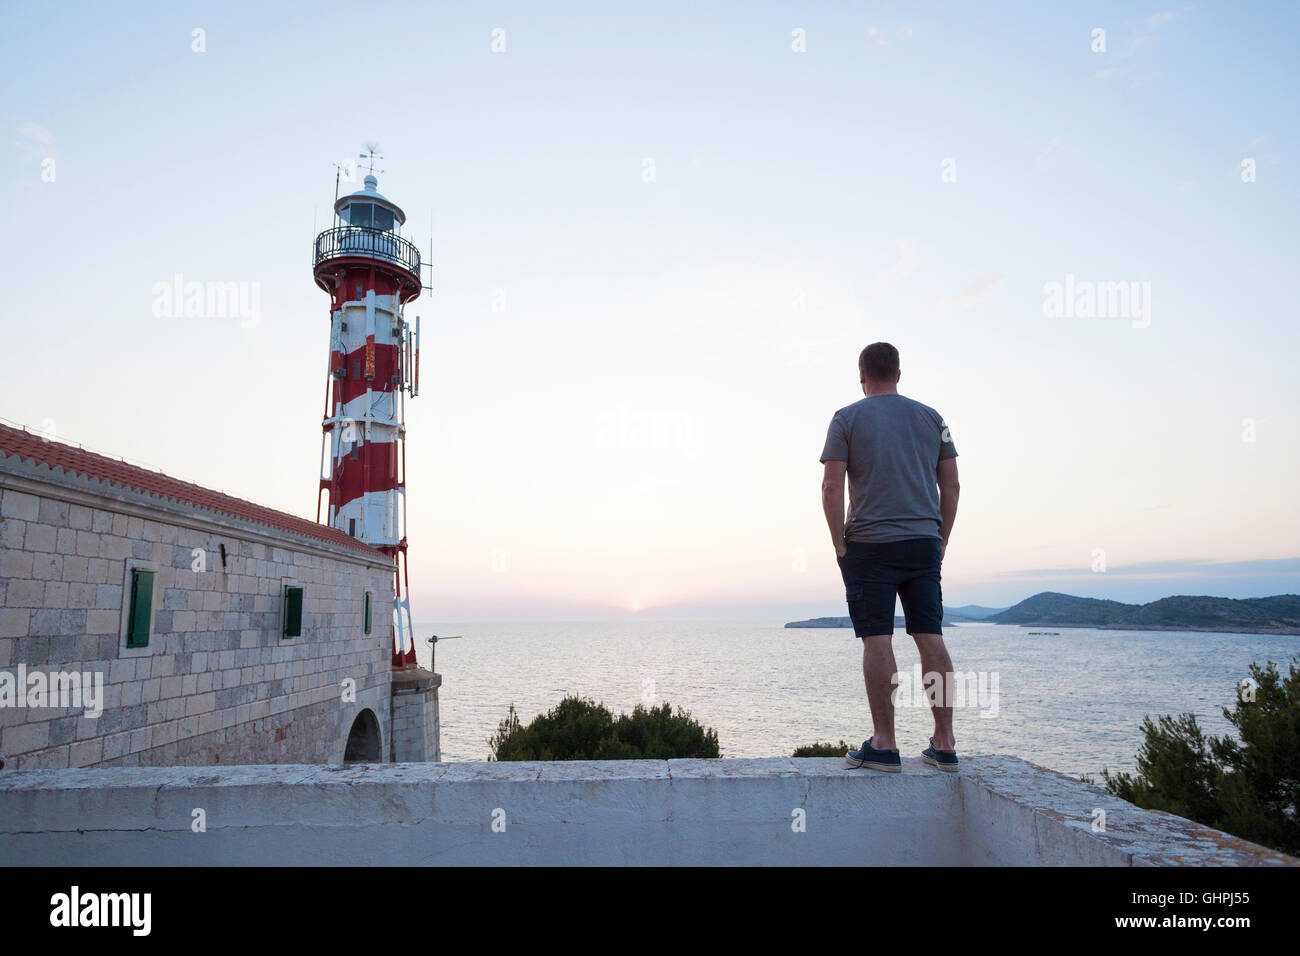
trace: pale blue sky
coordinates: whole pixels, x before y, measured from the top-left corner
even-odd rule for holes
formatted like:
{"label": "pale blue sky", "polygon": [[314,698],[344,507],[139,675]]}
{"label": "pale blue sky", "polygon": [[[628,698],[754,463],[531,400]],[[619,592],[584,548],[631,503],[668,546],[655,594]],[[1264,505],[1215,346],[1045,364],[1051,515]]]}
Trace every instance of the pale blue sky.
{"label": "pale blue sky", "polygon": [[[1300,444],[1295,278],[1299,189],[1289,167],[1296,126],[1296,9],[1290,4],[777,4],[334,5],[310,4],[5,5],[0,111],[6,204],[3,417],[286,510],[311,516],[327,345],[327,298],[312,284],[308,242],[328,222],[335,164],[372,138],[382,147],[380,189],[407,209],[409,234],[426,251],[432,215],[436,293],[409,308],[424,317],[423,394],[408,408],[413,602],[417,619],[835,612],[843,595],[818,504],[818,454],[831,413],[858,398],[854,358],[865,343],[886,338],[903,351],[903,390],[945,414],[961,454],[963,506],[945,570],[947,603],[1005,604],[1044,588],[1137,601],[1174,593],[1256,594],[1298,590],[1300,521],[1293,499]],[[1047,318],[1042,287],[1069,274],[1093,282],[1150,282],[1150,327],[1122,318]],[[188,280],[257,282],[260,319],[155,317],[151,289],[179,272]],[[191,52],[193,28],[205,30],[206,53]],[[1106,53],[1091,52],[1096,27],[1106,29]],[[1256,182],[1242,182],[1242,159],[1255,160]]]}

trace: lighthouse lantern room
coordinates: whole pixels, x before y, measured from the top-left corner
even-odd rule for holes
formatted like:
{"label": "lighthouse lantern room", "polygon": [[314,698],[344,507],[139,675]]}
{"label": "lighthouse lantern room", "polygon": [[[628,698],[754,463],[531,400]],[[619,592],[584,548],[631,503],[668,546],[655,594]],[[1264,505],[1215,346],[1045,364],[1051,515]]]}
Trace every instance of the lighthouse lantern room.
{"label": "lighthouse lantern room", "polygon": [[393,666],[415,666],[407,560],[405,481],[405,400],[418,394],[419,318],[412,324],[405,319],[405,305],[421,295],[421,258],[415,245],[400,236],[406,217],[401,208],[378,192],[374,173],[367,175],[361,190],[335,200],[336,223],[314,239],[314,282],[330,296],[330,337],[317,516],[320,521],[322,492],[327,496],[326,523],[393,557],[396,601],[393,610]]}

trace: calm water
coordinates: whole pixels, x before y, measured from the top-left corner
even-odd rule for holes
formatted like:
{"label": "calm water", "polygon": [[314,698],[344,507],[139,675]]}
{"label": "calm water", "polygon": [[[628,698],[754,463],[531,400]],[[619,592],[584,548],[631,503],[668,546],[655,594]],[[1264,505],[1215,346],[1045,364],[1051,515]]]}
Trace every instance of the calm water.
{"label": "calm water", "polygon": [[[439,643],[437,665],[445,680],[440,693],[444,760],[483,760],[488,754],[487,741],[513,701],[523,722],[554,706],[568,692],[604,702],[613,712],[630,711],[638,702],[672,702],[718,733],[724,757],[788,756],[796,746],[818,741],[859,743],[871,729],[862,681],[860,644],[847,629],[785,629],[779,624],[654,622],[421,625],[417,633],[464,634],[465,639]],[[1013,754],[1071,774],[1133,768],[1143,715],[1191,711],[1208,733],[1223,734],[1229,729],[1221,714],[1252,661],[1286,662],[1300,653],[1300,637],[1065,629],[1057,636],[1030,636],[1028,628],[976,624],[950,628],[946,635],[956,671],[986,672],[989,694],[956,713],[958,751]],[[932,725],[924,705],[897,708],[898,744],[905,754],[923,749]],[[910,638],[900,631],[893,642],[899,670],[909,672],[920,661]],[[420,648],[421,664],[429,665],[427,644]],[[997,674],[996,714],[990,680]]]}

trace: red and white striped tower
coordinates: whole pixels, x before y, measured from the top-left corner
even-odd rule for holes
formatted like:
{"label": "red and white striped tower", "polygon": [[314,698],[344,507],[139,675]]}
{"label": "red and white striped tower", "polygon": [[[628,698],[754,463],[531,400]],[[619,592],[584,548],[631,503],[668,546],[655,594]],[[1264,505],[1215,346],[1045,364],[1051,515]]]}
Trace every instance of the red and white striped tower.
{"label": "red and white striped tower", "polygon": [[393,557],[396,601],[393,610],[393,667],[415,666],[407,560],[405,489],[405,397],[418,395],[419,319],[412,325],[404,319],[404,306],[418,297],[422,289],[420,256],[416,246],[399,235],[406,218],[400,207],[377,192],[377,178],[367,174],[362,190],[335,200],[336,224],[315,238],[314,273],[316,284],[331,295],[331,331],[317,516],[320,521],[320,491],[328,492],[327,523]]}

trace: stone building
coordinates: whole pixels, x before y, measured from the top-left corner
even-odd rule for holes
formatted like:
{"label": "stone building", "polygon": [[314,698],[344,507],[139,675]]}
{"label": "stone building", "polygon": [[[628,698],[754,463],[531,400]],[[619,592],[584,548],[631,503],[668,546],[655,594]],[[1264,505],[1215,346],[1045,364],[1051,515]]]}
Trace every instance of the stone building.
{"label": "stone building", "polygon": [[438,760],[437,676],[414,668],[401,672],[392,669],[394,579],[392,558],[337,530],[7,426],[0,426],[0,760],[7,769],[417,760]]}

